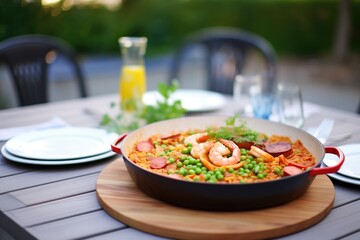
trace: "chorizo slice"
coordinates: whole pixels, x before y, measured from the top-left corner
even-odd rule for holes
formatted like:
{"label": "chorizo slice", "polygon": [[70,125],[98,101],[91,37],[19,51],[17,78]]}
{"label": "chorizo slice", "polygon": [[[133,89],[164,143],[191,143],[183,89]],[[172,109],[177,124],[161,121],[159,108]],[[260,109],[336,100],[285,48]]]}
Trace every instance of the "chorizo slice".
{"label": "chorizo slice", "polygon": [[154,147],[154,145],[149,141],[143,141],[139,142],[136,146],[136,149],[141,152],[150,152]]}
{"label": "chorizo slice", "polygon": [[288,158],[289,157],[293,154],[293,152],[291,144],[287,142],[273,142],[275,143],[270,143],[265,146],[265,151],[269,153],[275,157],[280,156],[278,155],[283,155]]}
{"label": "chorizo slice", "polygon": [[166,167],[167,163],[167,158],[165,157],[159,157],[151,159],[150,166],[150,168],[155,169],[161,169]]}
{"label": "chorizo slice", "polygon": [[181,134],[180,133],[176,133],[178,134],[166,135],[161,137],[162,140],[171,139],[177,138],[181,136]]}
{"label": "chorizo slice", "polygon": [[303,172],[301,169],[293,166],[285,166],[283,169],[284,176],[291,176],[299,174]]}

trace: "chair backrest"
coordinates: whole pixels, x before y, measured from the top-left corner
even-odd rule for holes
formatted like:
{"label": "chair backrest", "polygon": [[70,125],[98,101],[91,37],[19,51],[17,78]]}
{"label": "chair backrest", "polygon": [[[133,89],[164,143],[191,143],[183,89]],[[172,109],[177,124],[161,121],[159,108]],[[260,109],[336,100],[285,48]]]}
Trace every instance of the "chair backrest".
{"label": "chair backrest", "polygon": [[276,60],[274,51],[270,43],[260,36],[234,28],[208,28],[189,35],[177,51],[171,66],[170,73],[168,80],[170,82],[175,78],[181,83],[179,78],[181,67],[189,53],[194,46],[200,46],[204,48],[205,52],[205,61],[207,89],[227,94],[233,94],[233,82],[237,74],[243,73],[244,67],[248,58],[252,52],[257,52],[262,56],[266,66],[266,71],[265,73],[269,80],[269,86],[274,84],[276,72]]}
{"label": "chair backrest", "polygon": [[76,53],[70,45],[63,41],[54,37],[43,35],[23,35],[5,40],[0,43],[0,61],[4,61],[10,69],[11,75],[14,82],[18,100],[20,105],[23,106],[48,102],[48,68],[49,66],[57,55],[61,55],[71,66],[74,72],[74,75],[78,85],[80,97],[87,97],[87,92],[85,86],[85,80],[78,61]]}

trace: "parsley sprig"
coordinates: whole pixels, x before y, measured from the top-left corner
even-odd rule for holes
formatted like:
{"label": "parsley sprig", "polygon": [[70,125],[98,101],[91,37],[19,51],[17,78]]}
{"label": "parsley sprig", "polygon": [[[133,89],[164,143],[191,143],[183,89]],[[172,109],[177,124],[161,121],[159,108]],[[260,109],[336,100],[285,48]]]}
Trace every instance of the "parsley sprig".
{"label": "parsley sprig", "polygon": [[171,85],[167,85],[166,83],[158,83],[158,91],[162,97],[162,99],[158,100],[154,106],[149,105],[145,105],[144,108],[139,111],[129,112],[123,112],[118,108],[116,108],[118,104],[112,103],[110,105],[110,109],[114,111],[118,110],[114,117],[109,113],[103,115],[100,124],[100,126],[110,131],[115,132],[120,134],[126,132],[132,131],[138,128],[147,124],[167,119],[176,118],[184,116],[186,112],[182,105],[180,100],[176,100],[172,101],[171,98],[172,94],[179,88],[179,84],[177,81],[173,81]]}
{"label": "parsley sprig", "polygon": [[176,118],[184,116],[185,110],[182,106],[181,100],[174,100],[172,103],[170,98],[172,94],[178,89],[179,83],[174,80],[170,86],[164,83],[159,83],[158,90],[161,95],[164,99],[157,100],[156,105],[152,106],[149,105],[145,106],[142,116],[146,121],[147,123],[151,123],[163,120],[168,119]]}
{"label": "parsley sprig", "polygon": [[225,122],[226,126],[221,127],[215,130],[209,128],[207,131],[210,137],[217,138],[219,138],[231,140],[237,143],[250,142],[258,142],[258,139],[259,133],[249,128],[246,124],[245,120],[241,119],[239,115],[234,115],[234,116],[227,118]]}

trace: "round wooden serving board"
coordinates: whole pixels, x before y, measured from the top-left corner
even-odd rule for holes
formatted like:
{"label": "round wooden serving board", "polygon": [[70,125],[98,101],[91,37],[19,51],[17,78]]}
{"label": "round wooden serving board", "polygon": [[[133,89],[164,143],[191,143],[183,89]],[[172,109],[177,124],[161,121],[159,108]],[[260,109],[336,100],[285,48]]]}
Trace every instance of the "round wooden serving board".
{"label": "round wooden serving board", "polygon": [[166,237],[181,239],[236,239],[243,238],[247,239],[270,238],[290,234],[304,229],[322,220],[332,208],[335,194],[333,184],[326,175],[317,176],[313,183],[304,195],[286,204],[270,208],[252,211],[218,212],[195,210],[177,207],[150,197],[137,188],[128,173],[122,158],[118,158],[108,165],[99,175],[96,188],[98,200],[105,211],[116,219],[134,228],[150,233]]}

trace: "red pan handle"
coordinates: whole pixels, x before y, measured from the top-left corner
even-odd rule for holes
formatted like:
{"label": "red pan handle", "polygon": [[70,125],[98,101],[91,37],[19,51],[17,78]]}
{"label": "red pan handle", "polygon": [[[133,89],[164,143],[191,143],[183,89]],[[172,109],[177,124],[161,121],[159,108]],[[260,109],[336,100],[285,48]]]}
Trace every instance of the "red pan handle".
{"label": "red pan handle", "polygon": [[121,149],[117,146],[128,134],[129,133],[125,133],[121,135],[111,144],[111,148],[113,152],[120,154],[122,154]]}
{"label": "red pan handle", "polygon": [[319,168],[315,168],[310,172],[310,176],[314,176],[316,175],[333,173],[337,172],[345,161],[345,156],[344,154],[339,148],[327,146],[326,148],[325,146],[325,152],[328,153],[337,155],[339,157],[339,161],[335,166]]}

